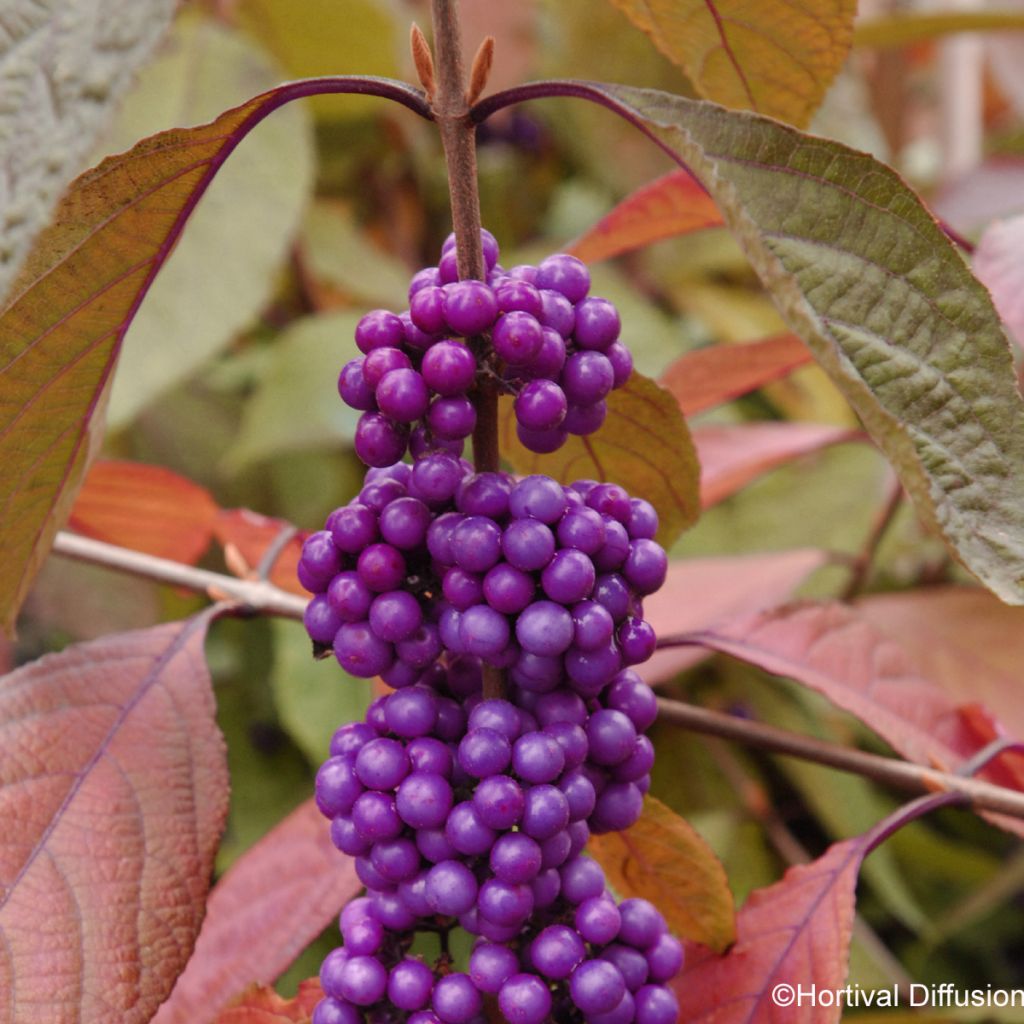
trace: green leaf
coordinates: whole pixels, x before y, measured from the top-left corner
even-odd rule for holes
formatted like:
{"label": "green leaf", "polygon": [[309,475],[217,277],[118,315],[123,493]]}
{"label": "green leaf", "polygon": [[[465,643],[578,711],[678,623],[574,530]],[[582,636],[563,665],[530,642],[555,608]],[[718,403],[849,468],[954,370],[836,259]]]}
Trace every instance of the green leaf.
{"label": "green leaf", "polygon": [[87,164],[88,153],[107,124],[115,106],[169,23],[176,5],[172,0],[83,0],[73,3],[33,0],[5,0],[0,35],[0,92],[4,97],[0,119],[0,163],[3,167],[3,240],[0,244],[0,298],[7,293],[37,233],[48,221],[52,207],[69,180]]}
{"label": "green leaf", "polygon": [[282,725],[315,766],[328,757],[330,738],[341,724],[363,718],[371,698],[370,681],[352,678],[339,669],[332,659],[330,663],[313,660],[310,640],[301,624],[278,619],[271,624],[274,642],[274,660],[270,678],[270,683]]}
{"label": "green leaf", "polygon": [[227,469],[237,471],[256,461],[298,449],[333,446],[352,438],[360,414],[344,405],[338,398],[335,384],[339,371],[347,361],[359,355],[354,342],[354,331],[360,315],[346,312],[310,316],[294,322],[279,336],[262,368],[262,381],[248,400],[237,439],[225,458]]}
{"label": "green leaf", "polygon": [[665,546],[671,545],[684,529],[693,524],[699,515],[698,464],[689,430],[673,395],[634,370],[627,384],[609,395],[607,419],[599,431],[588,437],[571,436],[555,454],[539,455],[526,450],[517,439],[511,401],[502,400],[501,451],[518,473],[544,473],[566,484],[578,479],[590,478],[618,483],[635,496],[642,496],[656,506],[660,522],[658,540]]}
{"label": "green leaf", "polygon": [[925,208],[897,174],[869,156],[759,117],[653,91],[603,85],[583,87],[638,125],[704,182],[792,330],[804,339],[896,469],[921,514],[936,527],[955,556],[1003,601],[1024,604],[1024,404],[1017,390],[1008,342],[989,296]]}
{"label": "green leaf", "polygon": [[[313,183],[314,145],[311,122],[303,105],[293,103],[256,128],[210,186],[181,241],[168,260],[127,333],[107,417],[112,428],[123,427],[157,396],[187,377],[253,322],[272,295],[275,278],[297,231]],[[207,122],[225,108],[279,82],[285,75],[261,49],[218,23],[199,17],[180,18],[160,59],[145,71],[117,121],[113,139],[105,140],[108,150],[118,151],[164,128]]]}
{"label": "green leaf", "polygon": [[851,46],[856,0],[802,0],[798,4],[781,0],[761,0],[753,5],[745,0],[611,0],[638,27],[647,33],[661,52],[683,68],[701,95],[733,107],[752,109],[804,125],[815,111]]}

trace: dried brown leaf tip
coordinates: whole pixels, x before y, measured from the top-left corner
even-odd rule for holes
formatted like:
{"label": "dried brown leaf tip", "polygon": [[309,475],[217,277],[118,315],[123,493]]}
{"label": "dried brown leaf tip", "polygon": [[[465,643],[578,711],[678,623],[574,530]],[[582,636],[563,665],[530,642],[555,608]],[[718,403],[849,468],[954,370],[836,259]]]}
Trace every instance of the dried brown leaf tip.
{"label": "dried brown leaf tip", "polygon": [[413,23],[411,27],[410,38],[411,51],[418,78],[424,89],[428,99],[432,99],[435,89],[435,76],[433,58],[429,45],[422,31],[417,24]]}
{"label": "dried brown leaf tip", "polygon": [[469,84],[466,95],[467,104],[472,105],[481,95],[487,83],[492,65],[495,45],[495,38],[489,35],[483,41],[478,49],[473,61],[470,76]]}

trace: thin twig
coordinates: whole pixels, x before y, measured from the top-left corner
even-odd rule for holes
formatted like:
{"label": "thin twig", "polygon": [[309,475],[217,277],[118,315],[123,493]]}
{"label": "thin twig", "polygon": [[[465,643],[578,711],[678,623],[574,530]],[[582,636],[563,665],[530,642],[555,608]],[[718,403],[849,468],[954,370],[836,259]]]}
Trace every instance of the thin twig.
{"label": "thin twig", "polygon": [[114,570],[153,581],[181,587],[206,595],[214,600],[226,599],[237,602],[252,611],[301,620],[307,603],[304,598],[289,593],[266,581],[240,579],[66,532],[59,532],[54,542],[53,553],[60,556]]}
{"label": "thin twig", "polygon": [[819,740],[772,726],[678,701],[658,698],[660,718],[694,731],[713,735],[864,776],[882,784],[920,794],[948,792],[961,794],[972,807],[1024,819],[1024,793],[1001,786],[926,767],[896,758],[885,757]]}
{"label": "thin twig", "polygon": [[892,523],[903,502],[904,492],[901,483],[893,475],[884,503],[875,517],[864,543],[851,564],[851,576],[842,594],[842,599],[848,601],[857,595],[867,582],[878,549],[889,527]]}

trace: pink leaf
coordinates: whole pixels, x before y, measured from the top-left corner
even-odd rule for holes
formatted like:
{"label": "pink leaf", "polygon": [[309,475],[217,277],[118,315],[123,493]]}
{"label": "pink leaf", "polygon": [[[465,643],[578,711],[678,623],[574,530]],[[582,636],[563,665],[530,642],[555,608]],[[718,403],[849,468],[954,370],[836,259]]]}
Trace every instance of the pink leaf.
{"label": "pink leaf", "polygon": [[727,498],[764,473],[797,458],[817,452],[831,445],[864,439],[864,435],[848,428],[803,423],[766,422],[732,426],[711,426],[695,429],[693,437],[701,467],[701,502],[705,509]]}
{"label": "pink leaf", "polygon": [[741,344],[714,345],[686,353],[670,365],[659,382],[676,397],[684,414],[692,415],[755,390],[813,361],[810,351],[795,334],[783,334]]}
{"label": "pink leaf", "polygon": [[973,268],[977,276],[988,288],[1000,317],[1019,346],[1024,345],[1024,215],[992,223],[983,233],[973,256]]}
{"label": "pink leaf", "polygon": [[153,1019],[153,1024],[206,1024],[217,1019],[218,1011],[236,994],[252,983],[271,984],[327,925],[362,885],[355,873],[352,861],[338,852],[330,841],[328,824],[311,799],[299,807],[233,865],[214,888],[195,951],[169,999]]}
{"label": "pink leaf", "polygon": [[191,953],[202,918],[213,860],[227,811],[227,775],[223,740],[215,722],[213,697],[202,651],[209,614],[191,620],[106,638],[40,659],[6,677],[0,692],[0,820],[6,823],[0,843],[0,1023],[145,1024],[166,996]]}
{"label": "pink leaf", "polygon": [[714,202],[704,188],[684,169],[669,173],[632,193],[586,233],[568,246],[567,251],[590,264],[643,247],[654,242],[708,228],[723,226],[722,218]]}
{"label": "pink leaf", "polygon": [[[827,552],[815,549],[798,549],[790,551],[730,557],[685,559],[671,562],[666,585],[644,600],[644,613],[660,637],[701,629],[719,622],[775,606],[787,599],[805,578],[828,562]],[[641,675],[652,685],[670,678],[706,658],[706,653],[697,647],[676,647],[659,650],[651,660],[639,668]]]}
{"label": "pink leaf", "polygon": [[791,868],[778,883],[752,893],[737,917],[737,942],[724,957],[701,947],[688,948],[685,968],[674,985],[681,1005],[680,1020],[690,1024],[826,1024],[840,1020],[842,1008],[784,1004],[790,987],[834,992],[845,985],[855,903],[855,888],[860,865],[869,849],[870,834],[835,844],[817,861]]}

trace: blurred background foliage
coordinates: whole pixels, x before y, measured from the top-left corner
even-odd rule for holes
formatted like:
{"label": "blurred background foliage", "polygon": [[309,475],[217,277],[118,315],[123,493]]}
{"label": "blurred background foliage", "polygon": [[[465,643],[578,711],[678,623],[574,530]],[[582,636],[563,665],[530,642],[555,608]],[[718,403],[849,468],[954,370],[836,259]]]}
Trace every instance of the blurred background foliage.
{"label": "blurred background foliage", "polygon": [[[108,455],[164,465],[208,487],[223,507],[244,506],[314,529],[357,489],[363,472],[349,446],[356,418],[336,397],[336,372],[354,351],[353,327],[363,311],[381,305],[401,310],[410,273],[435,257],[450,227],[440,146],[432,126],[381,100],[338,96],[284,108],[253,132],[214,183],[129,332],[109,409]],[[328,73],[368,73],[412,79],[407,40],[410,21],[430,24],[426,4],[402,0],[191,0],[124,105],[96,159],[163,128],[199,123],[284,79]],[[866,986],[906,979],[974,985],[1024,983],[1024,857],[1009,837],[964,814],[946,812],[903,831],[865,864],[851,980]],[[957,230],[971,236],[991,218],[1024,208],[1023,35],[974,38],[984,60],[980,114],[970,155],[949,123],[948,41],[925,40],[894,48],[855,48],[812,127],[893,162]],[[334,725],[362,714],[371,688],[311,659],[300,623],[230,620],[213,630],[209,649],[232,772],[232,812],[219,863],[221,871],[309,793]],[[896,798],[858,778],[693,736],[662,723],[654,733],[659,752],[653,792],[695,823],[723,859],[738,898],[777,878],[786,865],[868,827],[896,805]],[[503,111],[480,132],[482,214],[511,265],[558,249],[590,227],[625,195],[669,169],[668,159],[634,130],[586,104],[550,100]],[[668,241],[593,267],[595,291],[616,301],[640,369],[655,376],[686,350],[766,337],[784,328],[733,240],[722,229]],[[883,459],[866,444],[844,444],[770,472],[712,510],[677,544],[676,557],[817,547],[850,554],[858,551],[892,483]],[[490,33],[498,39],[491,89],[538,77],[593,77],[693,94],[683,75],[609,4],[580,0],[464,1],[464,36],[469,47]],[[75,640],[182,616],[200,603],[197,598],[96,569],[51,561],[26,606],[13,659],[20,662]],[[675,683],[679,695],[837,741],[883,749],[866,731],[806,691],[719,658],[704,661]],[[729,424],[770,418],[851,426],[851,413],[822,373],[811,367],[697,420]],[[941,549],[904,506],[885,537],[870,588],[893,589],[957,577]],[[809,580],[805,593],[836,595],[847,575],[834,565]],[[283,991],[311,972],[330,943],[323,940],[291,970]],[[862,4],[862,17],[886,14],[885,3]]]}

